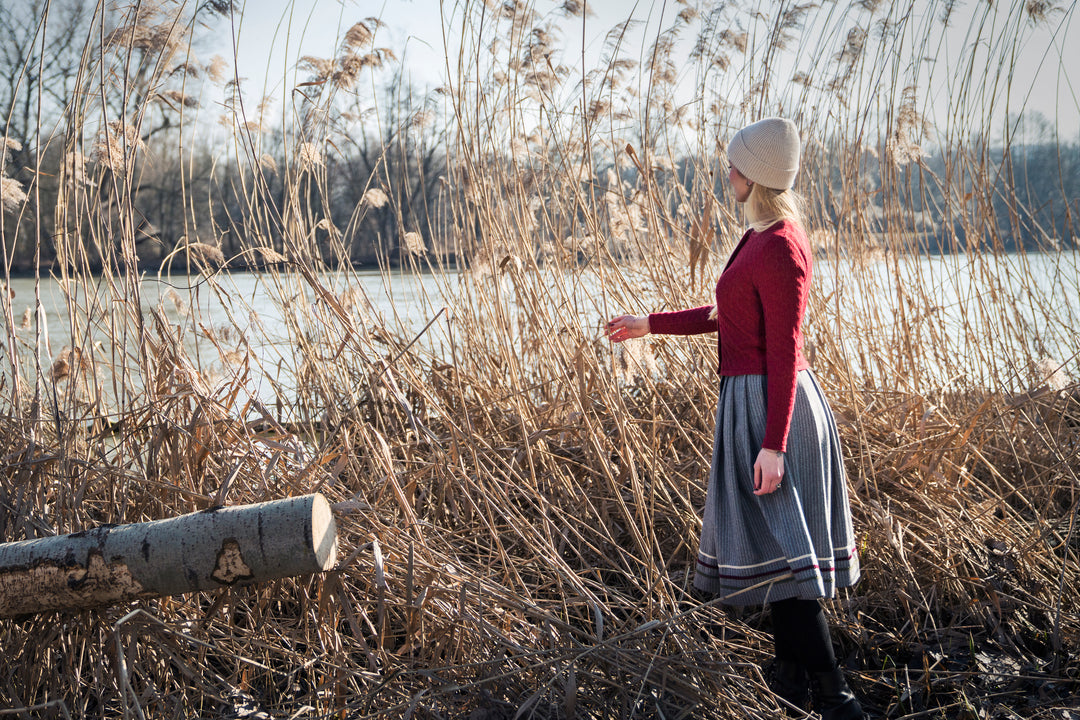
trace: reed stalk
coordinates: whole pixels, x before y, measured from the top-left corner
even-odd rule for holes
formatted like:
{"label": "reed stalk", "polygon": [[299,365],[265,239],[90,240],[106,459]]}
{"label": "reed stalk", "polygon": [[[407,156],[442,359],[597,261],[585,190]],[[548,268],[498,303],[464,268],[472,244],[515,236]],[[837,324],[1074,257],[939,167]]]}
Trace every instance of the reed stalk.
{"label": "reed stalk", "polygon": [[[559,51],[583,29],[583,5],[462,2],[446,7],[447,82],[422,108],[439,119],[404,113],[381,136],[410,139],[384,146],[346,224],[335,216],[331,191],[351,106],[392,57],[371,18],[352,26],[330,59],[304,58],[308,78],[283,116],[284,153],[268,162],[269,137],[236,83],[229,103],[231,210],[200,214],[205,197],[180,197],[190,232],[162,250],[158,295],[140,269],[140,183],[154,156],[174,157],[194,187],[197,154],[183,131],[170,147],[152,144],[163,111],[187,129],[202,121],[173,86],[198,22],[224,22],[231,3],[139,5],[116,17],[99,5],[61,131],[47,141],[65,152],[53,208],[34,203],[35,176],[4,211],[35,223],[51,212],[64,316],[52,317],[24,298],[1,295],[5,350],[0,441],[0,530],[8,542],[319,491],[334,502],[342,561],[327,574],[92,611],[2,620],[1,714],[89,717],[775,717],[780,710],[758,667],[770,654],[768,614],[729,610],[691,588],[717,391],[714,338],[650,338],[613,349],[599,331],[610,315],[704,304],[743,223],[725,187],[724,141],[743,123],[773,112],[796,118],[806,143],[800,180],[818,268],[807,321],[808,353],[840,422],[865,579],[828,604],[840,654],[867,706],[886,717],[1065,717],[1078,694],[1080,377],[1075,236],[1041,253],[1003,251],[1017,237],[1044,237],[1033,202],[1015,193],[991,137],[1014,143],[1017,129],[997,98],[1033,26],[1067,26],[1076,6],[984,4],[975,8],[958,64],[941,22],[954,3],[714,4],[610,31],[595,69]],[[350,261],[355,230],[385,212],[399,252],[382,260],[383,282],[422,282],[419,305],[380,313]],[[440,143],[446,160],[424,227],[413,225],[412,188],[429,187],[425,169],[397,184],[394,168],[422,168],[423,142]],[[230,273],[242,266],[255,273],[270,306],[235,293]],[[66,348],[44,348],[44,322],[70,329]],[[7,221],[0,239],[10,257],[14,235]]]}

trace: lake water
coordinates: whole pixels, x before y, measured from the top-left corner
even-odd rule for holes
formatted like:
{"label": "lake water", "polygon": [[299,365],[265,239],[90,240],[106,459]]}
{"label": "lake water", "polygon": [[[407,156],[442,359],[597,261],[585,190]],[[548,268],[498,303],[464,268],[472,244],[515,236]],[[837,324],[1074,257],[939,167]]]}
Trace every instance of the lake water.
{"label": "lake water", "polygon": [[[12,280],[10,303],[14,344],[23,379],[34,377],[34,356],[38,356],[44,378],[67,347],[93,347],[97,366],[130,373],[140,364],[130,351],[141,323],[151,338],[164,327],[179,338],[204,375],[221,377],[229,372],[230,353],[241,348],[259,360],[250,369],[249,391],[267,403],[271,396],[268,372],[279,388],[290,388],[295,370],[294,345],[312,322],[346,323],[385,328],[399,338],[409,339],[455,299],[444,297],[443,289],[460,287],[459,276],[373,271],[321,275],[318,279],[330,301],[299,277],[271,277],[244,273],[168,278],[144,277],[139,284],[139,317],[124,299],[133,294],[99,279],[81,285],[45,277],[39,282],[42,312],[34,316],[36,281],[24,278]],[[856,374],[880,376],[892,383],[895,369],[882,366],[880,349],[910,341],[933,346],[918,354],[923,366],[913,371],[934,374],[965,374],[981,386],[1024,386],[1034,357],[1062,366],[1075,383],[1080,342],[1080,255],[1074,252],[995,257],[934,256],[893,262],[886,259],[854,266],[817,260],[815,288],[827,311],[807,322],[841,338]],[[585,270],[565,284],[586,309],[620,305],[604,301],[604,282]],[[587,335],[598,328],[600,310],[576,310]],[[0,365],[0,383],[11,388],[11,345],[5,342],[5,359]],[[1002,357],[1004,352],[971,344],[999,337],[1016,357]],[[663,300],[644,287],[644,306],[660,307]],[[439,353],[439,333],[433,331],[424,339],[428,350]],[[127,381],[137,386],[140,380],[132,373]]]}
{"label": "lake water", "polygon": [[[293,384],[294,363],[281,360],[291,353],[298,334],[317,312],[314,306],[326,306],[309,284],[296,277],[273,277],[242,272],[212,276],[143,277],[138,284],[139,308],[137,319],[127,300],[133,294],[119,281],[109,282],[99,278],[79,283],[51,278],[14,278],[10,285],[11,331],[23,379],[35,377],[34,356],[40,358],[41,374],[49,380],[54,364],[70,347],[91,348],[97,373],[107,392],[111,383],[107,376],[128,372],[126,383],[142,386],[136,371],[140,361],[134,354],[141,324],[149,337],[156,338],[163,327],[181,342],[193,364],[211,379],[224,377],[235,362],[235,351],[246,350],[259,361],[250,364],[248,386],[266,403],[272,394],[265,374],[272,373],[279,387],[290,388]],[[439,306],[439,284],[429,275],[369,271],[319,276],[319,282],[358,323],[380,326],[403,334],[422,327]],[[0,365],[0,383],[11,388],[12,364],[9,342]],[[42,312],[34,314],[38,293]]]}
{"label": "lake water", "polygon": [[894,355],[915,354],[923,364],[906,372],[934,376],[944,384],[958,376],[970,384],[1013,392],[1028,389],[1035,366],[1059,368],[1075,383],[1080,376],[1080,251],[1036,253],[994,256],[932,256],[881,260],[854,268],[818,261],[815,283],[820,294],[828,297],[830,331],[844,338],[858,375],[889,375],[890,370],[854,351],[860,348],[892,349],[911,342],[920,346]]}

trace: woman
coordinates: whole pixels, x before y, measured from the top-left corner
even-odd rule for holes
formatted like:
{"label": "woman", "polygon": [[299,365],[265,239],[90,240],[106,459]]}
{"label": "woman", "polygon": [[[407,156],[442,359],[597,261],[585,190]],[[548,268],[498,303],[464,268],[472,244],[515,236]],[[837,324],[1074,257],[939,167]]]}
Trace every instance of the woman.
{"label": "woman", "polygon": [[837,665],[820,599],[834,597],[836,587],[854,586],[859,575],[843,462],[834,418],[802,352],[802,322],[812,275],[812,257],[792,187],[799,165],[800,145],[796,126],[787,119],[767,118],[739,130],[728,145],[729,181],[737,202],[744,203],[750,227],[733,251],[716,286],[714,305],[644,316],[623,315],[607,322],[606,333],[614,343],[652,333],[686,335],[718,331],[720,385],[713,454],[695,580],[698,589],[719,594],[731,605],[769,604],[773,621],[775,653],[774,688],[779,697],[804,710],[813,686],[814,709],[826,720],[862,719],[863,712]]}

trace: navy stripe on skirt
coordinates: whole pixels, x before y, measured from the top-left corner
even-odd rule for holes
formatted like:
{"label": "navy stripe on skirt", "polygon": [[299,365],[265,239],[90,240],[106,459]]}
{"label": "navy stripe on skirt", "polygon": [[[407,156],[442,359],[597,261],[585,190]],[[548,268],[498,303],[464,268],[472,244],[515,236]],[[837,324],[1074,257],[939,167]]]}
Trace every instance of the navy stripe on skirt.
{"label": "navy stripe on skirt", "polygon": [[798,374],[794,409],[790,425],[781,487],[771,495],[753,495],[753,467],[763,441],[766,421],[766,376],[758,375],[722,377],[717,408],[714,448],[695,577],[696,588],[718,594],[730,605],[753,605],[790,598],[832,598],[836,588],[854,586],[860,575],[840,442],[833,414],[812,372],[806,369]]}

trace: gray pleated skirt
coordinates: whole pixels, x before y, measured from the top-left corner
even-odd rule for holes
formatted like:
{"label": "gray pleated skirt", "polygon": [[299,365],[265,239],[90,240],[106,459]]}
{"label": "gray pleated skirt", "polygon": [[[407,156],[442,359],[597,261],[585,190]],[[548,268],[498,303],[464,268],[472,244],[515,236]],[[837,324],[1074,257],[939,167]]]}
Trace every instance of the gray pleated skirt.
{"label": "gray pleated skirt", "polygon": [[753,495],[753,467],[764,437],[766,418],[766,377],[761,375],[722,377],[717,408],[715,438],[695,579],[696,588],[720,595],[728,605],[753,605],[796,597],[807,599],[834,597],[836,587],[850,587],[859,580],[860,571],[850,511],[845,470],[834,416],[813,374],[808,369],[799,373],[784,463],[784,475],[780,489],[769,495]]}

